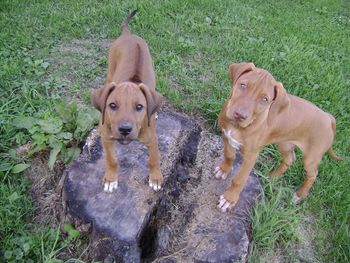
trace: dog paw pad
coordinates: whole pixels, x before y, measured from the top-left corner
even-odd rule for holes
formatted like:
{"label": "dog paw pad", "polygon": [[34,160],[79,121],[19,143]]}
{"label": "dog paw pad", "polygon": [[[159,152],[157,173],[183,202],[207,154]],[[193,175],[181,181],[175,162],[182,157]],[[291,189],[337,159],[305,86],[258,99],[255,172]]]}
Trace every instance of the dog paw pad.
{"label": "dog paw pad", "polygon": [[112,191],[118,188],[118,181],[114,181],[112,182],[108,182],[104,184],[104,191],[109,193],[114,192]]}
{"label": "dog paw pad", "polygon": [[300,196],[299,198],[295,192],[292,199],[292,202],[296,205],[300,203],[301,199]]}
{"label": "dog paw pad", "polygon": [[161,189],[161,185],[156,182],[155,182],[151,180],[149,180],[149,186],[155,191],[159,191]]}
{"label": "dog paw pad", "polygon": [[214,177],[217,179],[223,179],[223,180],[227,178],[227,173],[225,173],[219,166],[215,168],[214,173]]}
{"label": "dog paw pad", "polygon": [[228,201],[225,199],[223,195],[221,195],[219,201],[219,203],[217,207],[223,212],[225,212],[229,209],[232,204]]}

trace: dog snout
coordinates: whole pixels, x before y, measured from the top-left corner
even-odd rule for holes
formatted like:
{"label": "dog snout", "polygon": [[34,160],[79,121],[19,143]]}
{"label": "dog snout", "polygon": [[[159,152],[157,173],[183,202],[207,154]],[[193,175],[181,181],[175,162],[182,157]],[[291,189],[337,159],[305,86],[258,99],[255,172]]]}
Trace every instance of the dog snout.
{"label": "dog snout", "polygon": [[248,116],[248,113],[246,111],[242,110],[238,110],[234,112],[233,116],[234,120],[238,122],[246,120]]}
{"label": "dog snout", "polygon": [[118,128],[119,131],[121,135],[125,136],[129,135],[132,131],[132,125],[129,123],[122,123]]}

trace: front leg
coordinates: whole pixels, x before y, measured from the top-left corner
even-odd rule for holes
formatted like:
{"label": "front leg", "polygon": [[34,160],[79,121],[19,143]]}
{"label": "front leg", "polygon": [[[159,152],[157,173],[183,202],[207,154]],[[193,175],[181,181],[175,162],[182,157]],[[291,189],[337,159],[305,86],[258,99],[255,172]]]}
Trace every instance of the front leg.
{"label": "front leg", "polygon": [[156,130],[156,121],[155,116],[152,116],[151,125],[141,133],[140,140],[145,144],[148,149],[149,153],[149,159],[148,163],[150,172],[149,179],[149,186],[155,191],[156,191],[160,190],[164,179],[163,178],[160,167],[160,155],[158,147],[158,142]]}
{"label": "front leg", "polygon": [[149,186],[155,191],[161,190],[161,186],[163,182],[163,177],[160,168],[160,156],[158,146],[158,141],[156,135],[154,135],[154,136],[149,142],[144,144],[148,147],[149,153],[149,159],[148,163],[150,172],[149,179]]}
{"label": "front leg", "polygon": [[220,165],[216,167],[214,173],[214,177],[217,179],[226,179],[232,168],[234,160],[235,160],[236,153],[236,149],[233,148],[230,144],[227,137],[223,134],[224,150],[224,159]]}
{"label": "front leg", "polygon": [[117,189],[118,185],[118,163],[115,157],[115,142],[111,140],[104,140],[102,137],[102,141],[103,147],[105,151],[105,158],[104,156],[105,164],[105,173],[102,182],[104,185],[104,191],[107,192],[113,192],[113,190]]}
{"label": "front leg", "polygon": [[239,198],[240,194],[244,187],[251,171],[253,169],[254,165],[259,153],[259,150],[253,150],[248,152],[246,151],[242,151],[243,162],[237,174],[233,177],[231,185],[229,188],[224,194],[220,196],[219,203],[218,207],[220,208],[222,212],[226,212],[229,209],[235,206]]}

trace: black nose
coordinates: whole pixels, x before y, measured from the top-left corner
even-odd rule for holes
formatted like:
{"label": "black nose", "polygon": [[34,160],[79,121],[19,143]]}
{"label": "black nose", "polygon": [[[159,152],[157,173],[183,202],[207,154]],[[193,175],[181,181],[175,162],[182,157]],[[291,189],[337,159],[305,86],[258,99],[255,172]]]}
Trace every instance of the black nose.
{"label": "black nose", "polygon": [[124,123],[120,125],[118,129],[121,134],[125,136],[129,135],[132,130],[132,125],[129,123]]}

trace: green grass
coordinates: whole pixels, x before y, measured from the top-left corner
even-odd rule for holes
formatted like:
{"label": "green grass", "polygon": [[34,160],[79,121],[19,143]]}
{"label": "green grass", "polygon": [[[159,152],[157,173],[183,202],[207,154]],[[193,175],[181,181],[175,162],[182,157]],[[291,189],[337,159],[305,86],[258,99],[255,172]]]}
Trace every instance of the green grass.
{"label": "green grass", "polygon": [[[319,175],[309,197],[301,206],[296,208],[287,203],[291,194],[303,180],[303,169],[300,157],[286,175],[279,180],[265,185],[265,199],[253,210],[253,245],[251,260],[264,261],[268,251],[281,248],[288,255],[292,244],[298,242],[295,233],[296,227],[303,218],[311,214],[315,218],[312,227],[315,233],[314,248],[321,262],[350,262],[350,198],[349,157],[350,97],[348,93],[350,82],[350,4],[347,0],[280,1],[239,0],[208,1],[107,1],[11,1],[1,0],[0,7],[0,158],[1,199],[4,203],[0,208],[1,224],[0,259],[8,251],[13,251],[17,248],[14,239],[23,237],[36,241],[39,232],[33,231],[31,204],[26,194],[27,182],[12,168],[17,164],[31,162],[15,155],[12,149],[33,139],[31,133],[14,125],[13,120],[19,116],[31,116],[37,119],[46,119],[55,115],[57,105],[62,100],[77,98],[80,104],[88,104],[89,89],[103,82],[106,70],[107,46],[102,45],[103,40],[115,38],[119,33],[119,25],[129,10],[138,8],[139,12],[131,23],[132,30],[147,40],[153,57],[157,75],[159,91],[179,108],[191,113],[200,113],[214,128],[218,113],[230,90],[228,67],[231,62],[253,62],[259,67],[267,69],[281,82],[290,93],[306,98],[335,116],[337,120],[337,133],[334,148],[345,160],[337,163],[325,156],[319,168]],[[51,246],[49,238],[43,238],[39,241],[32,242],[33,253],[27,256],[36,262],[43,259],[40,242]],[[271,147],[263,151],[278,160],[278,155]],[[265,176],[271,167],[267,164],[260,173]],[[12,210],[15,216],[7,216],[8,210]],[[55,246],[65,246],[61,239]],[[291,224],[285,224],[288,218],[293,219]],[[44,230],[43,237],[53,230]],[[77,46],[82,49],[73,52]]]}
{"label": "green grass", "polygon": [[4,185],[0,185],[0,223],[0,232],[2,237],[1,242],[1,262],[48,262],[55,257],[59,250],[66,246],[68,239],[65,241],[60,235],[59,229],[54,229],[40,228],[30,223],[30,218],[33,214],[33,209],[29,200],[25,193],[28,184],[26,180],[22,178],[22,180]]}

